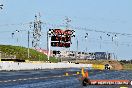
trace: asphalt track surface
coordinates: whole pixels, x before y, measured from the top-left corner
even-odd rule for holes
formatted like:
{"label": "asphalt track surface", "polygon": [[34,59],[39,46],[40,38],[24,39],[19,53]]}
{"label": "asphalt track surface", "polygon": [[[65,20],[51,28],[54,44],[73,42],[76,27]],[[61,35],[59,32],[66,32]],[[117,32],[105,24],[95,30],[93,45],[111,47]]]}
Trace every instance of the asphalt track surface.
{"label": "asphalt track surface", "polygon": [[[124,87],[123,85],[117,86],[118,85],[105,86],[99,85],[101,86],[94,85],[90,85],[86,87],[84,87],[81,85],[81,81],[79,81],[79,79],[80,75],[76,75],[76,72],[78,72],[82,69],[71,68],[69,69],[62,69],[42,70],[24,71],[9,71],[11,72],[1,71],[0,74],[0,88],[117,88]],[[90,79],[117,79],[132,80],[132,71],[113,71],[103,70],[105,71],[97,70],[89,70],[89,73]],[[69,73],[69,76],[65,76],[66,71],[67,72]],[[128,86],[128,88],[132,88],[132,86]]]}

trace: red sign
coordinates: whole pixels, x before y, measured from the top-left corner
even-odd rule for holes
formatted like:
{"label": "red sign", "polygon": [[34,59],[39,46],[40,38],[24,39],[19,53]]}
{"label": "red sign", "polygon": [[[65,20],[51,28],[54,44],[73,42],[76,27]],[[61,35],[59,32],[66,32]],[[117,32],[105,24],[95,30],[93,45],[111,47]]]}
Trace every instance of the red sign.
{"label": "red sign", "polygon": [[64,35],[72,35],[74,31],[72,30],[65,30],[64,33]]}
{"label": "red sign", "polygon": [[63,35],[64,31],[63,33],[63,30],[59,29],[53,29],[53,34],[56,35]]}
{"label": "red sign", "polygon": [[74,31],[72,30],[65,30],[57,29],[53,29],[53,34],[56,35],[72,35]]}

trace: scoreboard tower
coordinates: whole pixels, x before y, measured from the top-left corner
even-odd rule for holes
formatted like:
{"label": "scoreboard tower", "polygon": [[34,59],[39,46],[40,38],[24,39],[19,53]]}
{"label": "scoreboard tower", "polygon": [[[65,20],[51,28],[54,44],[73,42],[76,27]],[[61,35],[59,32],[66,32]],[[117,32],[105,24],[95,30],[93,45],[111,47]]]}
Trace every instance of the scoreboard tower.
{"label": "scoreboard tower", "polygon": [[75,37],[75,31],[73,30],[65,29],[67,30],[57,29],[49,29],[47,36],[49,37],[47,37],[48,39],[48,52],[49,50],[48,55],[48,59],[49,61],[50,51],[50,46],[55,47],[60,47],[69,48],[71,45],[71,38],[74,37]]}

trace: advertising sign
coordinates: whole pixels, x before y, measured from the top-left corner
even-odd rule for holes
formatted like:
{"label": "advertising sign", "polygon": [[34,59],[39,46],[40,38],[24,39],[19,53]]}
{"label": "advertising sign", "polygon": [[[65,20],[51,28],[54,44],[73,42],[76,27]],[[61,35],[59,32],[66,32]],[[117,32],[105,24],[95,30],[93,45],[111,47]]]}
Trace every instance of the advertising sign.
{"label": "advertising sign", "polygon": [[107,59],[107,55],[106,52],[95,52],[95,59]]}

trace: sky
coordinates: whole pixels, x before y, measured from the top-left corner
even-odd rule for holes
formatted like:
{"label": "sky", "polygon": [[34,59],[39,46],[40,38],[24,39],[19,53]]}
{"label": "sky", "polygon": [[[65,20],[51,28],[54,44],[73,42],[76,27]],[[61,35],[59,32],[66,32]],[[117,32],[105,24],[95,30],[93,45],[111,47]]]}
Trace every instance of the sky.
{"label": "sky", "polygon": [[[76,51],[77,49],[76,43],[77,39],[79,42],[79,46],[78,51],[97,52],[108,52],[115,53],[115,54],[118,58],[119,59],[132,59],[132,53],[131,55],[132,49],[132,37],[128,36],[124,36],[118,35],[117,34],[115,38],[115,34],[110,34],[110,36],[107,36],[107,33],[101,33],[89,31],[87,29],[102,31],[115,32],[132,34],[132,20],[132,10],[131,12],[132,4],[131,6],[132,0],[0,0],[0,4],[4,5],[2,10],[0,10],[0,40],[0,44],[17,45],[19,45],[27,47],[27,32],[30,28],[29,29],[29,24],[24,24],[26,23],[33,22],[35,14],[36,14],[40,13],[42,22],[47,23],[60,25],[62,24],[66,24],[64,20],[66,16],[70,18],[72,20],[71,21],[70,25],[76,27],[82,27],[77,29],[72,29],[76,31],[76,37],[72,39],[72,44],[70,48],[70,50]],[[44,25],[43,23],[42,30],[43,33],[41,38],[40,47],[46,49],[47,45],[46,40],[46,32],[47,32],[49,28],[58,28],[51,25]],[[13,38],[10,34],[16,31],[15,30],[25,30],[18,33],[17,32]],[[89,34],[87,39],[83,38],[86,34],[87,33]],[[52,47],[51,49],[56,50],[60,48],[56,48]],[[15,25],[17,24],[21,24],[21,23],[26,25]],[[30,40],[32,40],[32,35],[30,35]],[[83,28],[88,28],[85,30],[81,29]],[[114,37],[114,39],[112,42],[112,37]],[[30,42],[30,46],[31,48],[31,44]],[[101,35],[102,39],[100,37]]]}

